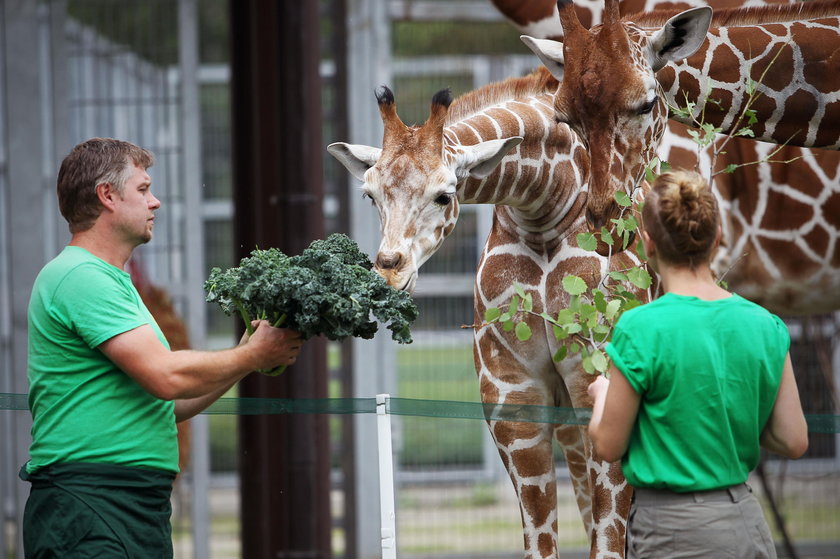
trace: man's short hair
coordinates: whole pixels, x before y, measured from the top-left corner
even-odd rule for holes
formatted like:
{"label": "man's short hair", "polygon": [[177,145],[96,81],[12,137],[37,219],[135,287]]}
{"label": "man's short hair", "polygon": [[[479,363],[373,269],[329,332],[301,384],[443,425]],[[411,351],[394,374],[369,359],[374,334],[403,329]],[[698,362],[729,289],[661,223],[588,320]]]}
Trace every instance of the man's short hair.
{"label": "man's short hair", "polygon": [[129,142],[108,138],[92,138],[77,145],[63,160],[59,170],[57,181],[57,190],[60,213],[68,222],[71,234],[87,230],[92,226],[102,211],[102,207],[97,196],[96,187],[104,183],[111,184],[118,192],[122,191],[135,166],[146,170],[154,164],[154,155],[147,150]]}

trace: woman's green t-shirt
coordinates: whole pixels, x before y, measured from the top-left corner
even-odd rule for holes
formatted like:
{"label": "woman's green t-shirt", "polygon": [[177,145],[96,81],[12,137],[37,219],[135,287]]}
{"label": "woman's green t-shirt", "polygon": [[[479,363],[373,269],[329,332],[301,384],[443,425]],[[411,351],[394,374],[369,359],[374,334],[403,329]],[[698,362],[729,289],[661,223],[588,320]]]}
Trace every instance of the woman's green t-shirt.
{"label": "woman's green t-shirt", "polygon": [[28,355],[29,405],[33,416],[32,441],[27,471],[32,472],[49,464],[74,462],[105,463],[178,472],[178,449],[173,402],[161,400],[153,396],[117,367],[97,348],[100,344],[117,335],[146,324],[151,324],[162,343],[168,347],[168,343],[134,287],[128,273],[94,256],[83,248],[68,246],[40,272],[34,284],[28,311],[29,328]]}
{"label": "woman's green t-shirt", "polygon": [[759,437],[773,409],[790,343],[788,330],[780,319],[759,306],[737,295],[714,301],[705,301],[695,297],[666,294],[649,304],[630,310],[620,318],[607,351],[613,362],[641,397],[640,410],[621,464],[627,481],[635,487],[664,488],[679,492],[717,489],[744,482],[758,463],[760,454]]}

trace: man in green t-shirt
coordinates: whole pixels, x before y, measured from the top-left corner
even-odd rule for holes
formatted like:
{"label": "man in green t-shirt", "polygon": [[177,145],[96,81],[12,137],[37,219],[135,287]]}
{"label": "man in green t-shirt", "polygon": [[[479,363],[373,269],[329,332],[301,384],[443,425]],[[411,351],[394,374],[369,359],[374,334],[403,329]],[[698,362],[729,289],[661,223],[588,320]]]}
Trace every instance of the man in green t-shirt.
{"label": "man in green t-shirt", "polygon": [[198,414],[250,372],[294,363],[303,342],[298,333],[259,321],[253,334],[232,349],[210,352],[186,350],[173,352],[133,285],[125,267],[136,247],[150,241],[159,200],[152,194],[148,169],[153,163],[153,154],[129,142],[95,137],[76,146],[62,162],[57,181],[59,208],[69,225],[71,240],[67,247],[41,270],[33,286],[28,312],[29,334],[28,379],[30,384],[29,403],[33,418],[30,459],[21,470],[21,477],[33,484],[24,514],[23,533],[25,557],[171,557],[170,495],[178,464],[176,424]]}

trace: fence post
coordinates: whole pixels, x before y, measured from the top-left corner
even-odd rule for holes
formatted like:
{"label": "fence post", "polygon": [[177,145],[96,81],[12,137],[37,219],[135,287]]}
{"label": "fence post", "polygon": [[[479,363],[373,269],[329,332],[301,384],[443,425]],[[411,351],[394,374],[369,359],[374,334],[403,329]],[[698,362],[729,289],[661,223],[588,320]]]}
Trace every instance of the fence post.
{"label": "fence post", "polygon": [[380,489],[381,537],[382,559],[396,559],[396,534],[394,490],[393,460],[390,416],[387,412],[387,406],[388,394],[378,394],[376,398],[379,471]]}

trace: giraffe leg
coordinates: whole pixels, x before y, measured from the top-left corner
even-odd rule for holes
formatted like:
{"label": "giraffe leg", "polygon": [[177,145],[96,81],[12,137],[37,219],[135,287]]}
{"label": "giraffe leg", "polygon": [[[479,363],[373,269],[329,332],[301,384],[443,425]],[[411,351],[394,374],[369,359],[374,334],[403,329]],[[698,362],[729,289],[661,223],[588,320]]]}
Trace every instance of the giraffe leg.
{"label": "giraffe leg", "polygon": [[623,559],[625,555],[626,530],[632,495],[632,488],[626,481],[621,470],[620,463],[608,463],[590,455],[588,460],[590,481],[592,489],[592,535],[590,553],[590,559]]}
{"label": "giraffe leg", "polygon": [[587,537],[592,535],[592,513],[591,484],[589,474],[589,468],[584,440],[585,435],[579,425],[557,425],[554,432],[555,438],[563,451],[576,499]]}
{"label": "giraffe leg", "polygon": [[[586,426],[578,426],[581,444],[579,447],[571,446],[573,459],[578,476],[583,474],[582,470],[585,466],[586,484],[589,488],[591,523],[588,527],[590,536],[590,559],[623,559],[625,555],[626,527],[632,496],[632,488],[626,481],[621,470],[620,463],[608,463],[595,456]],[[574,407],[586,407],[591,408],[592,404],[586,389],[595,377],[579,371],[572,374],[565,380]],[[581,451],[585,460],[581,462]]]}
{"label": "giraffe leg", "polygon": [[549,558],[557,557],[556,533],[557,529],[557,510],[556,483],[552,447],[551,426],[545,424],[503,421],[490,421],[489,426],[501,457],[512,481],[519,500],[526,559]]}

